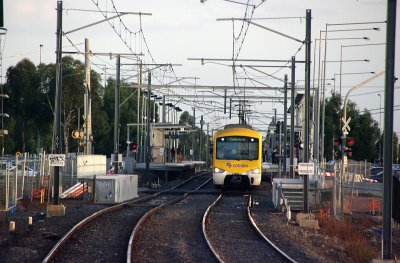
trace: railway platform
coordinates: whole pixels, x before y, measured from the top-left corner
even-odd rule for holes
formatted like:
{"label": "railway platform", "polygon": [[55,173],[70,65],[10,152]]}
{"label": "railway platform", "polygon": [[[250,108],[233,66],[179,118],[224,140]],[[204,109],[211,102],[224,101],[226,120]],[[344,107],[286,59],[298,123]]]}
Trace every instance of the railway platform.
{"label": "railway platform", "polygon": [[[184,161],[179,163],[149,163],[149,172],[168,183],[169,180],[189,178],[197,173],[206,169],[205,161]],[[132,170],[134,174],[145,175],[147,171],[146,170],[146,163],[133,163]]]}

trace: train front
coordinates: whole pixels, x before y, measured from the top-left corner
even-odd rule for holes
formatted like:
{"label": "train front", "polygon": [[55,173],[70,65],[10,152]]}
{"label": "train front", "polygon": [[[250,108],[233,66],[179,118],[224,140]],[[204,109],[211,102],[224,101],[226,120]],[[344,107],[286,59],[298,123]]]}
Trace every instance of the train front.
{"label": "train front", "polygon": [[226,132],[216,135],[214,139],[213,172],[213,179],[214,185],[218,188],[225,186],[241,186],[252,187],[261,185],[262,161],[262,151],[261,153],[262,138],[261,133],[251,130],[234,134],[230,134]]}

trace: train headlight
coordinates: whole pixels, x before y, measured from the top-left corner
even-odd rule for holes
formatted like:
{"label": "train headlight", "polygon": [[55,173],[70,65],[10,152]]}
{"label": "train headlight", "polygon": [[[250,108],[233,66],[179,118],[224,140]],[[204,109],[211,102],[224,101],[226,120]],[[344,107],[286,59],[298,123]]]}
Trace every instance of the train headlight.
{"label": "train headlight", "polygon": [[260,169],[257,168],[252,170],[251,169],[250,173],[255,174],[259,174],[260,173]]}
{"label": "train headlight", "polygon": [[214,173],[221,173],[226,172],[224,170],[216,167],[214,169]]}

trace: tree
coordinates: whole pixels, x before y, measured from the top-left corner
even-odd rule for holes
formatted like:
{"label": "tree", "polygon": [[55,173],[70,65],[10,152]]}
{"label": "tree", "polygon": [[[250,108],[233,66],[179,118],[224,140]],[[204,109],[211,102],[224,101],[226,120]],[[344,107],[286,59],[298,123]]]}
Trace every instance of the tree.
{"label": "tree", "polygon": [[[68,56],[62,58],[62,91],[61,112],[62,116],[61,120],[64,142],[64,147],[63,151],[67,153],[72,151],[76,151],[79,146],[77,141],[72,140],[71,134],[72,130],[79,129],[77,126],[77,121],[80,117],[80,123],[84,124],[83,115],[84,110],[80,110],[84,105],[84,100],[85,86],[83,85],[84,81],[84,64],[80,61]],[[92,124],[96,120],[94,112],[99,112],[101,101],[100,95],[102,91],[99,74],[94,71],[91,71],[91,89],[90,93],[92,104]],[[55,74],[54,75],[44,77],[45,83],[49,83],[49,87],[45,89],[48,94],[48,105],[54,114]],[[95,138],[96,129],[93,132],[93,137]],[[71,142],[73,147],[73,149],[69,148]],[[78,112],[82,112],[81,116],[78,116]],[[53,64],[51,67],[55,67]]]}
{"label": "tree", "polygon": [[[191,148],[192,150],[192,145],[194,145],[195,150],[193,152],[193,156],[196,156],[196,154],[198,151],[196,143],[193,144],[193,137],[192,130],[192,132],[187,134],[183,134],[180,138],[180,144],[182,147],[182,151],[186,153],[186,152],[190,152]],[[193,116],[190,115],[188,111],[184,111],[180,116],[179,124],[184,125],[188,125],[192,126],[193,124]]]}
{"label": "tree", "polygon": [[[199,144],[199,135],[201,131],[200,127],[195,126],[194,129],[195,134],[194,149],[193,153],[195,157],[199,156],[199,150],[203,151],[202,152],[202,159],[204,159],[206,155],[207,136],[205,131],[201,134],[202,138],[202,142],[203,142],[201,146]],[[184,146],[188,150],[192,149],[193,135],[192,133],[188,133],[190,134],[185,134],[180,137],[180,144]],[[181,115],[180,117],[179,124],[184,125],[188,125],[192,126],[193,124],[193,116],[192,116],[186,111],[184,111]]]}
{"label": "tree", "polygon": [[77,110],[80,107],[84,105],[84,99],[85,88],[83,84],[84,82],[84,66],[81,61],[75,60],[71,57],[64,57],[62,60],[62,98],[61,102],[62,122],[62,126],[64,142],[64,152],[67,153],[69,152],[69,143],[70,135],[76,119],[78,117]]}
{"label": "tree", "polygon": [[376,156],[376,146],[375,142],[378,140],[380,131],[379,130],[378,124],[372,117],[369,111],[365,109],[363,114],[358,114],[355,118],[353,123],[349,136],[354,137],[356,142],[352,148],[353,152],[353,159],[362,161],[363,160],[374,161],[374,157]]}
{"label": "tree", "polygon": [[113,130],[114,124],[113,126],[114,116],[114,100],[115,80],[110,78],[107,80],[107,84],[105,88],[104,95],[102,102],[101,108],[104,113],[103,123],[104,127],[100,136],[95,137],[95,143],[100,144],[96,147],[101,147],[100,152],[105,153],[109,153],[113,152],[114,148],[113,141]]}
{"label": "tree", "polygon": [[108,113],[104,111],[104,95],[106,88],[101,85],[100,79],[100,75],[92,71],[91,74],[91,83],[92,89],[95,93],[95,96],[92,95],[92,122],[93,144],[94,151],[98,154],[105,154],[110,152],[107,147],[112,146],[112,141],[110,135],[112,130],[110,125]]}
{"label": "tree", "polygon": [[[127,138],[127,123],[140,123],[145,121],[143,109],[144,109],[143,103],[146,103],[146,97],[143,92],[136,88],[132,88],[128,83],[121,82],[120,97],[120,120],[118,132],[119,140],[119,151],[122,152],[126,151],[127,146],[125,138]],[[114,147],[113,142],[114,141],[109,139],[114,137],[114,120],[115,116],[114,112],[115,98],[115,93],[116,81],[109,77],[104,93],[102,108],[108,118],[109,133],[106,137],[102,138],[104,150],[108,153],[113,152]],[[153,99],[150,104],[150,122],[157,121],[158,119],[158,109],[156,104]],[[129,138],[136,138],[138,126],[133,126],[130,130]],[[139,119],[137,113],[138,99],[137,92],[140,92],[139,99],[140,100]],[[142,129],[138,128],[141,135],[142,133]],[[155,116],[155,120],[153,120],[153,116]]]}
{"label": "tree", "polygon": [[188,111],[184,111],[180,116],[179,124],[184,125],[193,125],[193,116],[189,114],[189,112]]}
{"label": "tree", "polygon": [[27,59],[23,59],[15,66],[9,67],[6,74],[6,82],[4,86],[4,92],[9,95],[9,100],[5,100],[5,107],[11,117],[6,122],[9,127],[8,146],[13,147],[6,150],[9,152],[21,151],[26,152],[36,152],[36,143],[41,132],[45,134],[50,126],[46,126],[47,121],[51,115],[47,108],[43,103],[43,95],[40,84],[39,72],[33,63]]}
{"label": "tree", "polygon": [[[51,148],[53,136],[54,103],[56,82],[55,77],[56,68],[54,64],[47,65],[43,64],[35,67],[33,63],[27,59],[23,59],[15,66],[8,67],[6,82],[4,85],[4,91],[9,95],[10,99],[6,101],[5,106],[10,116],[6,123],[9,133],[5,144],[7,153],[14,153],[15,151],[34,152],[40,147],[42,147],[49,152]],[[78,109],[83,106],[83,96],[84,92],[83,79],[84,66],[81,62],[70,57],[63,57],[63,79],[61,112],[62,114],[61,122],[64,140],[64,152],[70,152],[69,144],[71,143],[70,135],[72,129],[79,129],[76,125],[77,119],[83,117],[78,115]],[[100,95],[104,91],[100,83],[100,75],[93,71],[91,73],[91,89],[92,107],[94,126],[100,125],[104,115],[100,109],[102,101]],[[72,140],[72,144],[74,148],[78,147],[78,143]],[[103,130],[103,127],[97,127],[94,132]]]}
{"label": "tree", "polygon": [[[347,106],[347,118],[351,118],[349,125],[351,129],[347,137],[355,137],[356,144],[351,147],[353,152],[352,159],[359,160],[366,160],[373,161],[375,154],[375,143],[379,137],[379,130],[377,122],[373,120],[369,111],[365,110],[361,115],[357,109],[357,105],[351,101],[348,101]],[[332,97],[325,99],[325,135],[324,150],[325,148],[324,156],[326,156],[330,159],[332,159],[333,143],[334,138],[342,138],[342,132],[341,128],[343,125],[341,119],[343,115],[341,104],[341,100],[338,94],[332,93]]]}
{"label": "tree", "polygon": [[333,139],[341,137],[341,132],[339,122],[341,114],[341,102],[339,94],[333,93],[331,94],[333,95],[325,100],[325,119],[321,121],[325,121],[325,128],[324,155],[329,159],[333,159],[332,150],[333,152]]}
{"label": "tree", "polygon": [[[68,56],[62,58],[62,103],[61,107],[62,117],[62,127],[64,139],[64,152],[66,153],[76,151],[79,146],[77,141],[73,140],[71,134],[72,130],[76,130],[80,128],[77,124],[78,117],[82,126],[84,123],[83,109],[84,103],[84,95],[86,87],[84,85],[84,64],[80,61]],[[100,83],[101,79],[99,74],[92,70],[91,71],[90,79],[91,85],[90,93],[92,110],[92,135],[96,140],[96,133],[102,130],[95,127],[102,121],[97,117],[104,115],[101,111],[101,95],[103,91],[103,88]],[[73,149],[69,148],[70,143],[72,143]],[[81,116],[77,116],[80,111]]]}

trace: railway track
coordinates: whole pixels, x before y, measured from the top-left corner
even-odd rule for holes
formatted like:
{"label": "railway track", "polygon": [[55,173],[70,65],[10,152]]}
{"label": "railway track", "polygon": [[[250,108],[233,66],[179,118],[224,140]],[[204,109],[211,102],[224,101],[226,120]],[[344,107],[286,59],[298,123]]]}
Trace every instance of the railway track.
{"label": "railway track", "polygon": [[176,191],[190,192],[198,186],[200,176],[196,176],[191,178],[172,188],[162,191],[156,193],[146,197],[126,202],[106,208],[86,218],[76,225],[66,234],[59,241],[48,254],[43,261],[44,263],[53,262],[126,262],[127,248],[132,230],[135,225],[147,212],[153,208],[164,204],[176,199],[174,195]]}
{"label": "railway track", "polygon": [[251,195],[246,196],[240,195],[231,195],[221,194],[215,201],[206,211],[203,217],[202,227],[205,238],[216,259],[220,262],[296,262],[276,246],[259,230],[252,217],[250,209],[251,199]]}
{"label": "railway track", "polygon": [[203,238],[200,226],[201,224],[201,217],[208,205],[215,197],[208,195],[196,195],[199,190],[207,186],[212,189],[210,185],[212,178],[208,177],[199,177],[196,179],[205,181],[195,189],[182,195],[171,201],[160,206],[154,208],[143,216],[137,224],[131,236],[127,253],[127,262],[192,262],[213,262],[214,259]]}

